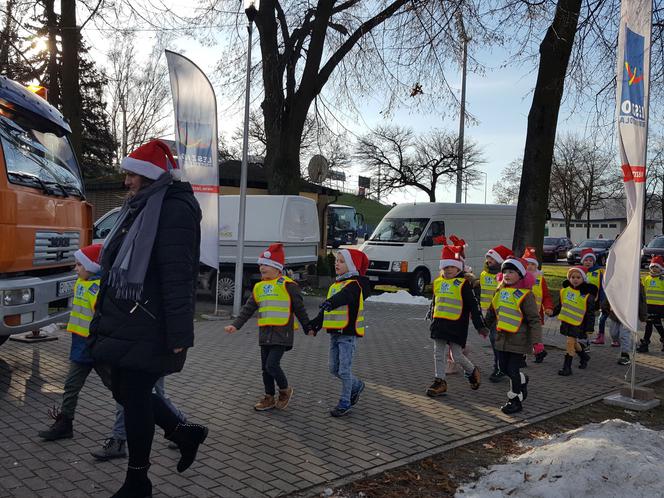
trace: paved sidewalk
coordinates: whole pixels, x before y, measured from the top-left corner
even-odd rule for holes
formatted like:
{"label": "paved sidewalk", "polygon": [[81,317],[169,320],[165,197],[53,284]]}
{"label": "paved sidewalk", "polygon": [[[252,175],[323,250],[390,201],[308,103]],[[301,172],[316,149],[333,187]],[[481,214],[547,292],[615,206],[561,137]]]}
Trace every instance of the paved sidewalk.
{"label": "paved sidewalk", "polygon": [[[622,385],[627,368],[616,365],[617,350],[608,346],[593,346],[589,370],[582,371],[575,367],[573,377],[563,378],[557,375],[564,352],[552,347],[543,365],[531,364],[526,371],[531,379],[525,410],[515,418],[503,415],[498,408],[506,399],[507,382],[497,385],[488,382],[492,356],[488,342],[471,331],[471,359],[482,369],[485,381],[479,391],[472,391],[462,375],[450,375],[448,396],[432,400],[423,394],[433,377],[432,343],[423,317],[427,307],[367,303],[367,334],[358,347],[355,371],[368,385],[353,413],[345,418],[331,419],[327,413],[337,400],[339,385],[327,372],[328,337],[323,333],[314,338],[297,334],[295,348],[284,356],[283,366],[296,393],[286,412],[256,412],[251,408],[263,392],[255,321],[233,336],[221,332],[225,322],[197,322],[196,347],[191,350],[184,372],[166,379],[166,389],[176,404],[194,421],[210,425],[210,434],[197,462],[182,476],[175,471],[177,451],[169,450],[160,434],[155,437],[151,473],[156,497],[192,496],[253,497],[285,495],[404,460],[415,455],[504,428],[510,424],[543,416],[612,391]],[[97,464],[89,455],[108,434],[113,421],[113,400],[93,373],[80,398],[73,440],[44,443],[35,434],[47,425],[46,408],[60,403],[70,341],[63,331],[58,341],[33,345],[8,341],[0,350],[0,496],[68,496],[108,496],[118,488],[124,476],[125,460]],[[654,354],[639,355],[638,382],[664,375],[664,357],[655,338]],[[563,345],[552,320],[547,324],[546,343]],[[313,314],[320,299],[307,298],[307,307]]]}

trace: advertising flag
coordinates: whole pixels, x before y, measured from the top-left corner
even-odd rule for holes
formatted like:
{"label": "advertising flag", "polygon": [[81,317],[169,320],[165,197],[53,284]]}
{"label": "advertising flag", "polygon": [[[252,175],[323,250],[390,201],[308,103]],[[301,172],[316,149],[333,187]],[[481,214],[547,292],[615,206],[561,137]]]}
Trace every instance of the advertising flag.
{"label": "advertising flag", "polygon": [[612,310],[623,324],[633,332],[638,328],[638,306],[640,277],[639,273],[640,267],[644,206],[648,120],[649,88],[652,0],[622,0],[618,44],[617,75],[617,125],[621,164],[626,200],[627,225],[615,242],[609,253],[604,281],[604,288]]}
{"label": "advertising flag", "polygon": [[218,218],[219,174],[217,158],[217,114],[215,93],[207,77],[194,63],[182,55],[166,50],[174,108],[177,152],[179,165],[186,181],[190,182],[202,211],[200,261],[207,265],[217,269],[219,260],[219,222]]}

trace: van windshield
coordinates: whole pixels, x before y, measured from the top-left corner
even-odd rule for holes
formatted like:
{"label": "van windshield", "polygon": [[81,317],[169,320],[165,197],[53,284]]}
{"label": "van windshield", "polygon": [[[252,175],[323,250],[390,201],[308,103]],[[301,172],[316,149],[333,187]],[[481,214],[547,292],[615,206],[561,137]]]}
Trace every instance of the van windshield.
{"label": "van windshield", "polygon": [[83,189],[79,171],[70,142],[63,135],[62,137],[30,127],[28,120],[22,119],[20,124],[15,120],[11,120],[4,116],[0,115],[0,139],[9,181],[13,183],[41,189],[47,194],[66,196],[70,195],[83,196]]}
{"label": "van windshield", "polygon": [[380,223],[371,236],[370,241],[407,242],[417,242],[423,233],[425,228],[429,221],[429,218],[385,218]]}

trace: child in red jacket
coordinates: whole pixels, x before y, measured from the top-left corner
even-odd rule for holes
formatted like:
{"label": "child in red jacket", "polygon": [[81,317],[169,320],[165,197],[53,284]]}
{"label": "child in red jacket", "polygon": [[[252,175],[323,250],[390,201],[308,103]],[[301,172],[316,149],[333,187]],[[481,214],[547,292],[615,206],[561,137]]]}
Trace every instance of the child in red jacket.
{"label": "child in red jacket", "polygon": [[[544,322],[544,315],[551,316],[553,312],[554,306],[543,272],[539,268],[539,262],[537,258],[535,248],[531,247],[527,247],[522,258],[527,262],[527,271],[534,277],[535,281],[532,288],[538,307],[540,315],[540,320],[543,325]],[[535,356],[535,363],[542,363],[547,354],[542,343],[536,343],[533,347],[533,352]]]}

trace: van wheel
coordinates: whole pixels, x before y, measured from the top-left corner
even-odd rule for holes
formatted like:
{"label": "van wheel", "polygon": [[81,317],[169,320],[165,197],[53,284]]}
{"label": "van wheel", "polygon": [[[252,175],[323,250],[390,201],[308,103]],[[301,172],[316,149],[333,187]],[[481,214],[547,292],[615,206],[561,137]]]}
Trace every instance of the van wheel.
{"label": "van wheel", "polygon": [[0,345],[4,344],[9,338],[11,336],[0,336]]}
{"label": "van wheel", "polygon": [[[224,272],[219,275],[218,298],[219,304],[228,305],[233,304],[234,298],[235,287],[234,274],[226,272]],[[210,289],[212,297],[214,298],[214,294],[217,283],[215,279],[216,277],[216,272],[212,271],[210,279]]]}
{"label": "van wheel", "polygon": [[411,280],[410,287],[410,293],[415,296],[423,294],[427,284],[429,283],[429,274],[424,270],[417,270],[413,275]]}

